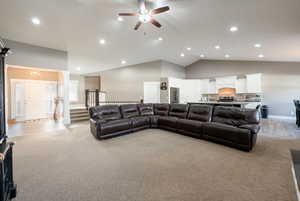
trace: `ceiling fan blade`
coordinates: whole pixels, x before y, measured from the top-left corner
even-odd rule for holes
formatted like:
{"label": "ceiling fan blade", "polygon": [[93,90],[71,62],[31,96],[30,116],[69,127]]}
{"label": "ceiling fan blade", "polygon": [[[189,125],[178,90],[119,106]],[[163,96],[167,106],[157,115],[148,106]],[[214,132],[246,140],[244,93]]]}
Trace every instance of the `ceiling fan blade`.
{"label": "ceiling fan blade", "polygon": [[141,26],[142,22],[140,21],[139,20],[134,28],[134,30],[139,30],[137,29]]}
{"label": "ceiling fan blade", "polygon": [[169,6],[164,6],[166,7],[162,7],[154,9],[151,11],[151,15],[159,14],[167,11],[170,10]]}
{"label": "ceiling fan blade", "polygon": [[136,13],[120,13],[117,15],[122,16],[137,16],[140,14]]}
{"label": "ceiling fan blade", "polygon": [[140,10],[146,10],[145,1],[146,0],[138,0],[138,5]]}
{"label": "ceiling fan blade", "polygon": [[155,26],[159,28],[162,26],[158,21],[152,18],[150,21],[150,23],[151,23]]}

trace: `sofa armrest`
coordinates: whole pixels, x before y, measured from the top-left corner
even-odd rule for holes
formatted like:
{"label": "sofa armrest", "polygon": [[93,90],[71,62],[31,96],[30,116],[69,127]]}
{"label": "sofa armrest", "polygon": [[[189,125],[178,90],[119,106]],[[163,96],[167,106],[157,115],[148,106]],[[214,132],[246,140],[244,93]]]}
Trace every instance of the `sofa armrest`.
{"label": "sofa armrest", "polygon": [[247,129],[251,131],[252,134],[256,134],[260,131],[260,127],[261,128],[259,124],[247,124],[239,126],[239,128]]}
{"label": "sofa armrest", "polygon": [[90,121],[90,130],[93,135],[98,139],[102,138],[99,136],[101,136],[100,133],[101,132],[100,128],[101,124],[107,122],[104,120],[96,120],[91,118]]}

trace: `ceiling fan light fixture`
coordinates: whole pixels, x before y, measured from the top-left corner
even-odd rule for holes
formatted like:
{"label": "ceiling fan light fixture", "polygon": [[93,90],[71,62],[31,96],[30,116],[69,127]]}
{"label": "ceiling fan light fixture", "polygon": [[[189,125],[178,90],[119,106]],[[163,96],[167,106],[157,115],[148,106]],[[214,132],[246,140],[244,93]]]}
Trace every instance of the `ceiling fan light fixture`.
{"label": "ceiling fan light fixture", "polygon": [[152,17],[152,16],[166,12],[170,10],[170,7],[168,6],[161,7],[150,10],[147,10],[146,8],[145,1],[147,0],[138,0],[139,9],[138,12],[134,13],[120,13],[117,15],[122,16],[138,16],[138,21],[135,26],[134,29],[134,30],[138,30],[142,23],[150,23],[154,25],[155,27],[159,28],[163,27],[162,26],[158,21],[153,18]]}
{"label": "ceiling fan light fixture", "polygon": [[144,15],[148,14],[148,10],[146,9],[141,9],[140,13],[143,15]]}
{"label": "ceiling fan light fixture", "polygon": [[139,21],[140,21],[144,23],[146,23],[150,21],[151,20],[151,16],[148,14],[143,14],[139,15]]}

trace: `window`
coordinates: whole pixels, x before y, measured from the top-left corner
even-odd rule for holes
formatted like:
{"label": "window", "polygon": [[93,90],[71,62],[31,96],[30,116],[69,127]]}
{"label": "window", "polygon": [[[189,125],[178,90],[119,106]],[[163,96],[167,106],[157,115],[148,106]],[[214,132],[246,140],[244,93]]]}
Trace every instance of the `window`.
{"label": "window", "polygon": [[69,91],[69,98],[71,102],[75,102],[78,101],[78,97],[79,85],[79,81],[77,80],[70,80]]}

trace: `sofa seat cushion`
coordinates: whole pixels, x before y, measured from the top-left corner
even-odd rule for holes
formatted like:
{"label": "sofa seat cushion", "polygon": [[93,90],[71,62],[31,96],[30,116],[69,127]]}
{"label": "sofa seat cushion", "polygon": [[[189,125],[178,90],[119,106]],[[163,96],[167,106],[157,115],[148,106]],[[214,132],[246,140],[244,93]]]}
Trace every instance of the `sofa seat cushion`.
{"label": "sofa seat cushion", "polygon": [[104,135],[118,132],[128,130],[132,129],[131,128],[131,120],[129,119],[120,119],[118,120],[110,121],[103,123],[100,124],[100,129],[101,135]]}
{"label": "sofa seat cushion", "polygon": [[180,130],[186,131],[199,134],[202,134],[202,123],[198,121],[185,119],[178,119],[177,122],[177,129]]}
{"label": "sofa seat cushion", "polygon": [[177,117],[165,116],[159,116],[158,121],[158,126],[161,127],[159,126],[164,126],[176,129],[176,124],[178,119]]}
{"label": "sofa seat cushion", "polygon": [[222,139],[224,140],[233,142],[238,144],[249,145],[251,142],[251,134],[250,130],[246,129],[239,128],[232,126],[224,124],[211,122],[209,123],[203,123],[203,134],[204,138],[205,136]]}
{"label": "sofa seat cushion", "polygon": [[135,117],[131,118],[132,123],[132,127],[135,128],[143,127],[148,126],[150,126],[150,118],[146,116],[138,116],[140,117]]}

